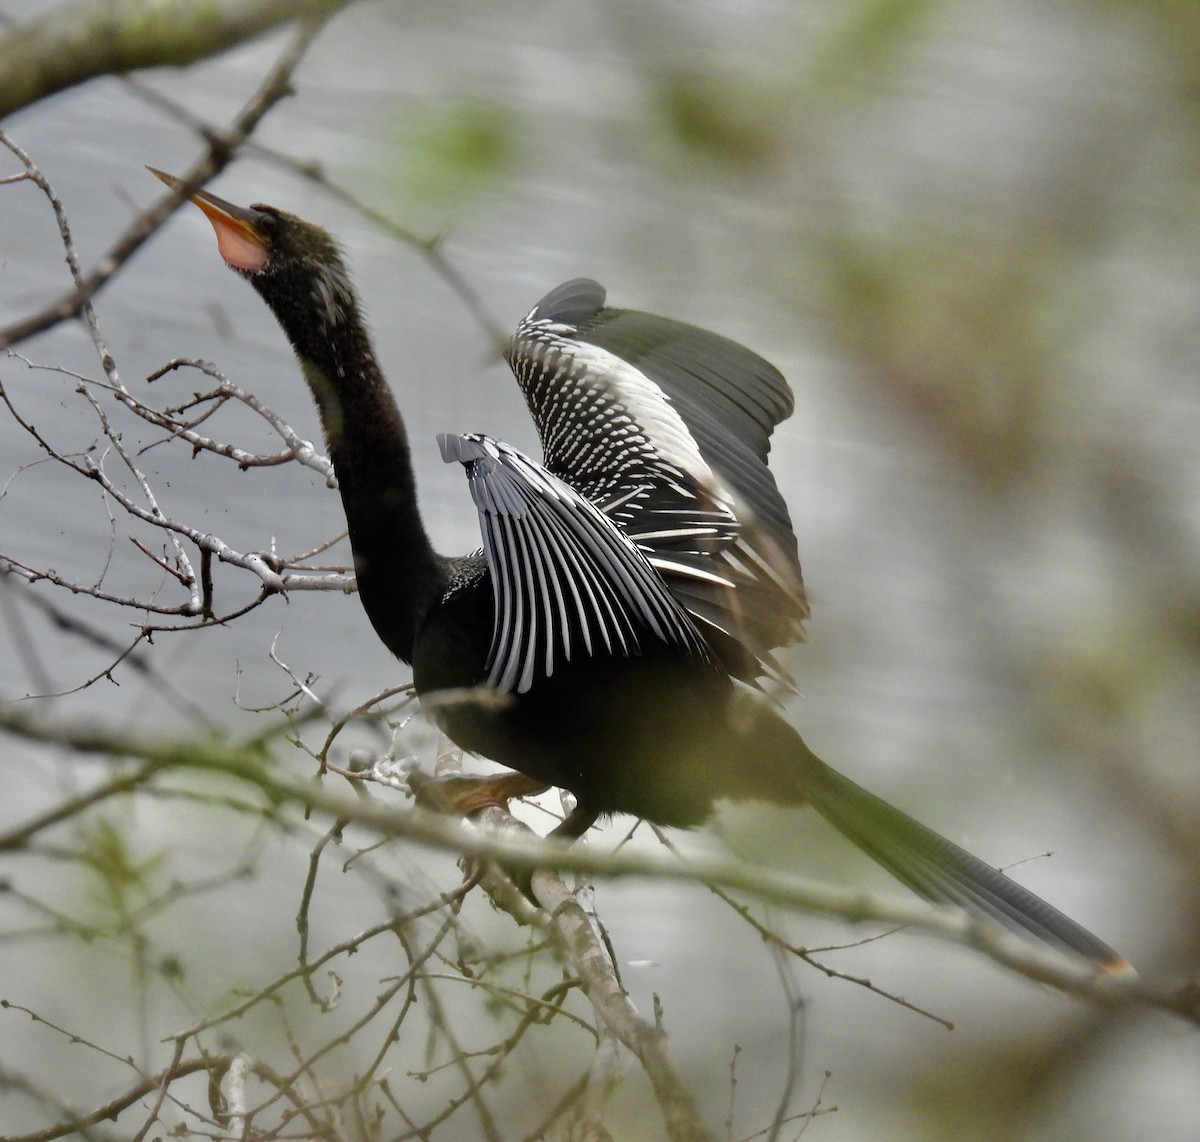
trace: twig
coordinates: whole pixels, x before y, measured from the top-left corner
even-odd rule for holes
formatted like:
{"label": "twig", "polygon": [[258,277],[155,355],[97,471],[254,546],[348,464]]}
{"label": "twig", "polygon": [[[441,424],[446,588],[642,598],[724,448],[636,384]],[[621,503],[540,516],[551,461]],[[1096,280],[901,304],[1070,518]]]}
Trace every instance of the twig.
{"label": "twig", "polygon": [[[156,205],[140,214],[90,272],[84,275],[76,260],[71,267],[75,283],[73,290],[38,313],[0,329],[0,351],[64,321],[86,312],[93,297],[179,206],[187,196],[226,167],[242,143],[274,105],[291,93],[291,76],[321,28],[321,19],[304,20],[254,95],[225,130],[210,136],[208,152],[184,178],[184,186],[165,195]],[[25,166],[25,176],[51,198],[57,217],[62,217],[61,205],[27,154],[0,129],[0,144],[8,148]]]}
{"label": "twig", "polygon": [[[618,1077],[618,1061],[613,1052],[614,1041],[623,1045],[639,1060],[654,1089],[672,1142],[708,1142],[712,1137],[700,1117],[693,1098],[676,1065],[660,1019],[652,1025],[640,1015],[621,983],[609,948],[596,923],[558,874],[543,868],[533,871],[531,889],[548,916],[561,948],[588,997],[600,1023],[600,1038],[584,1095],[584,1114],[596,1118],[600,1103]],[[479,815],[490,831],[502,830],[505,837],[532,835],[529,828],[495,805]]]}
{"label": "twig", "polygon": [[[942,1026],[949,1031],[954,1031],[954,1023],[929,1011],[898,995],[880,987],[865,977],[854,976],[829,966],[816,959],[814,953],[833,949],[808,949],[786,942],[774,929],[756,919],[748,905],[736,899],[718,885],[710,885],[709,890],[738,914],[765,941],[773,947],[806,962],[828,977],[838,979],[857,985]],[[654,825],[652,829],[659,842],[669,851],[678,855],[678,850],[661,827]],[[857,946],[883,938],[892,932],[887,932],[837,948]]]}
{"label": "twig", "polygon": [[1200,1001],[1189,989],[1167,994],[1144,986],[1134,977],[1099,973],[1092,965],[1030,941],[991,922],[948,907],[821,884],[795,875],[737,860],[695,855],[683,861],[650,852],[595,853],[582,846],[566,846],[530,836],[486,833],[418,807],[400,809],[370,801],[348,799],[268,765],[260,736],[250,748],[208,740],[141,739],[89,723],[79,724],[60,718],[43,722],[22,708],[0,706],[0,728],[28,739],[67,747],[84,754],[121,755],[162,762],[165,767],[222,773],[256,785],[266,797],[353,821],[386,837],[403,837],[470,857],[492,859],[515,869],[575,871],[614,878],[634,876],[717,885],[749,893],[772,903],[838,916],[851,923],[867,922],[907,926],[974,949],[1031,980],[1044,983],[1107,1008],[1140,1002],[1200,1024]]}

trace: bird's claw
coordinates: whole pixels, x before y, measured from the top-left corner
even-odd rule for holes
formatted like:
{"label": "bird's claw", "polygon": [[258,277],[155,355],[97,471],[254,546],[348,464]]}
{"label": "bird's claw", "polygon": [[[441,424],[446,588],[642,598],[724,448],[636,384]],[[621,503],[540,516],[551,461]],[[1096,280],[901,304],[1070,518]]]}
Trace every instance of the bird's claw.
{"label": "bird's claw", "polygon": [[538,795],[549,787],[517,771],[493,775],[469,775],[457,774],[441,777],[430,777],[415,770],[409,774],[409,784],[418,803],[441,812],[463,817],[468,817],[489,807],[496,807],[507,810],[509,801],[515,798]]}

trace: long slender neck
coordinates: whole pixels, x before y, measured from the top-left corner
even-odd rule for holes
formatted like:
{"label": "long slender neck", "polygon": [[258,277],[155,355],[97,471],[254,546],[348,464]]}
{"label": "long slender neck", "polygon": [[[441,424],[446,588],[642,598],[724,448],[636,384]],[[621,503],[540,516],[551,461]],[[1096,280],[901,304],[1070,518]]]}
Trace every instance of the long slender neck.
{"label": "long slender neck", "polygon": [[318,407],[329,452],[336,472],[347,521],[361,600],[368,616],[385,645],[406,662],[411,663],[416,632],[424,615],[444,594],[449,582],[449,561],[435,553],[420,517],[408,437],[399,409],[379,367],[355,298],[343,278],[313,290],[306,306],[279,304],[268,294],[267,299],[292,344]]}

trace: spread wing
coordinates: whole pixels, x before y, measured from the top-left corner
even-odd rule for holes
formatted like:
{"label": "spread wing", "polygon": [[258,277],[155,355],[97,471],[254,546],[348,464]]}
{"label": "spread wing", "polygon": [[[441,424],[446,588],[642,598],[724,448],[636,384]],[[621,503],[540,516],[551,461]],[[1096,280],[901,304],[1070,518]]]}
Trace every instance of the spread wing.
{"label": "spread wing", "polygon": [[750,681],[762,674],[783,676],[770,651],[799,640],[808,610],[790,517],[767,464],[771,432],[793,410],[792,396],[782,376],[762,358],[734,342],[697,327],[640,312],[605,308],[603,287],[587,279],[575,279],[549,293],[518,326],[507,355],[540,433],[547,467],[611,517],[647,557],[735,675]]}
{"label": "spread wing", "polygon": [[485,558],[491,573],[495,605],[493,636],[488,662],[488,684],[506,693],[525,692],[540,678],[552,676],[560,664],[579,656],[636,656],[652,641],[678,648],[697,662],[713,664],[712,656],[691,618],[635,544],[586,497],[513,448],[483,435],[443,435],[438,437],[444,460],[463,463],[479,514]]}

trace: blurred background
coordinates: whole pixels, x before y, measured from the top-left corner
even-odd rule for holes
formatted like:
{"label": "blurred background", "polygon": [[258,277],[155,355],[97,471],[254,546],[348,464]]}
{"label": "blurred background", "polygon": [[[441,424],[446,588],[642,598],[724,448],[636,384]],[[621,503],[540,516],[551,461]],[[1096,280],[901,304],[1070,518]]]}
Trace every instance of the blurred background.
{"label": "blurred background", "polygon": [[[796,414],[777,431],[771,462],[792,512],[813,607],[808,642],[787,656],[800,690],[789,712],[819,755],[1028,884],[1125,953],[1148,980],[1169,985],[1194,975],[1200,948],[1200,7],[1172,0],[952,0],[611,0],[605,3],[354,3],[329,24],[297,72],[294,89],[212,190],[236,202],[270,202],[328,227],[345,244],[389,375],[410,425],[427,522],[446,552],[477,546],[477,521],[459,470],[441,464],[435,433],[482,430],[537,453],[532,426],[488,332],[422,254],[277,159],[315,160],[330,180],[442,249],[505,330],[561,279],[586,273],[608,286],[610,303],[685,319],[747,343],[781,368],[796,391]],[[1200,1045],[1164,1016],[1100,1013],[1005,974],[967,952],[903,933],[827,959],[954,1022],[953,1032],[850,984],[776,962],[746,926],[698,887],[601,883],[597,901],[642,1011],[660,995],[673,1045],[710,1118],[740,1139],[769,1122],[792,1069],[798,1106],[837,1104],[807,1134],[830,1139],[1195,1139]],[[82,940],[68,917],[108,924],[117,909],[103,869],[59,871],[50,855],[9,858],[0,910],[3,995],[128,1054],[125,1023],[146,1052],[222,999],[215,989],[260,986],[292,962],[306,848],[196,805],[140,803],[113,810],[104,828],[165,883],[250,864],[254,874],[221,895],[176,898],[152,938],[180,967],[169,987],[150,989],[131,935]],[[140,730],[245,731],[291,688],[271,649],[340,709],[403,679],[350,597],[314,593],[274,601],[225,629],[154,640],[152,683],[132,668],[78,690],[109,658],[37,605],[51,587],[0,580],[0,695],[48,716],[95,716]],[[96,302],[106,339],[131,390],[173,356],[207,358],[316,440],[317,422],[287,346],[264,307],[222,265],[200,213],[181,211]],[[136,90],[106,78],[9,117],[4,128],[40,165],[66,207],[86,267],[160,190],[141,164],[181,173],[204,149],[192,130]],[[0,552],[123,592],[156,591],[94,489],[45,462],[12,416],[0,415]],[[244,550],[306,550],[340,530],[340,503],[316,476],[289,468],[250,471],[158,446],[141,456],[169,510]],[[0,187],[0,324],[32,312],[68,288],[53,218],[31,187]],[[274,34],[187,69],[141,73],[140,80],[213,125],[229,121],[281,49]],[[809,873],[891,891],[889,882],[814,826],[740,810],[717,830]],[[69,450],[96,444],[96,421],[67,378],[5,359],[0,379],[23,414]],[[124,1081],[10,1010],[0,1020],[0,1065],[70,1075],[99,1101]],[[8,743],[1,824],[8,829],[89,779],[69,758]],[[86,331],[72,323],[17,347],[31,362],[100,374]],[[612,1098],[614,1136],[657,1138],[648,1095],[633,1082]],[[816,947],[861,935],[820,917],[771,916],[795,943]],[[333,943],[365,924],[371,901],[326,900],[320,930]],[[121,640],[136,617],[57,595],[54,605]],[[528,1090],[588,1058],[580,1054],[529,1063]],[[414,850],[412,875],[453,883],[453,863]],[[11,1088],[0,1116],[28,1131],[39,1121]],[[254,586],[219,568],[216,589],[226,608]],[[506,919],[479,914],[481,940],[518,941]],[[222,429],[249,448],[268,436],[247,418]],[[18,21],[43,10],[33,1],[0,5]],[[200,382],[179,374],[155,382],[188,393]],[[788,1054],[793,998],[803,1050]]]}

